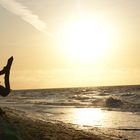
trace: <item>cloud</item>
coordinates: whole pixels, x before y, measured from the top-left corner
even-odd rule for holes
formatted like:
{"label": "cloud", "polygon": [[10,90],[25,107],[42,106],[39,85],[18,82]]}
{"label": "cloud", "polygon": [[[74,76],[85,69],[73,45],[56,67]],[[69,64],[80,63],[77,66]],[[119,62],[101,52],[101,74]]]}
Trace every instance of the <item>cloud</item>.
{"label": "cloud", "polygon": [[18,2],[14,0],[0,0],[0,3],[2,6],[3,7],[12,13],[18,16],[23,20],[32,25],[33,27],[42,32],[47,33],[46,28],[47,30],[47,26],[46,23],[41,20],[40,20],[38,16],[32,13],[32,11],[31,11],[25,6]]}

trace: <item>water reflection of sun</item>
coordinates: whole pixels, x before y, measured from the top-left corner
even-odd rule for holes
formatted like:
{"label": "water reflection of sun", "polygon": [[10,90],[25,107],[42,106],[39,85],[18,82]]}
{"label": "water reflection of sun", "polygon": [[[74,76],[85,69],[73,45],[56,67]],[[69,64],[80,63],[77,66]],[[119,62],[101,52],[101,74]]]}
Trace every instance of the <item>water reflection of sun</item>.
{"label": "water reflection of sun", "polygon": [[97,126],[101,125],[102,119],[104,115],[103,111],[99,108],[78,108],[74,110],[74,112],[73,123],[81,125],[85,125],[94,126],[92,125],[96,126],[99,125]]}

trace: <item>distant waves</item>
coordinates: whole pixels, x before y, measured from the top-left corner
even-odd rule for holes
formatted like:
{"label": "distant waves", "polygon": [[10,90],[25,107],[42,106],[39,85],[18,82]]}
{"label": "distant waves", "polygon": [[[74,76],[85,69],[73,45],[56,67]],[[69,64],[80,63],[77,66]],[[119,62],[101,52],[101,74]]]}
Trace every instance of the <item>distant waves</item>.
{"label": "distant waves", "polygon": [[74,88],[54,89],[50,89],[30,90],[20,90],[14,91],[6,98],[4,98],[0,97],[1,103],[10,103],[11,105],[16,103],[17,104],[22,104],[43,105],[55,107],[59,106],[76,107],[97,107],[113,109],[118,109],[124,111],[140,112],[140,90],[139,86],[120,86],[118,87],[106,87],[86,88]]}

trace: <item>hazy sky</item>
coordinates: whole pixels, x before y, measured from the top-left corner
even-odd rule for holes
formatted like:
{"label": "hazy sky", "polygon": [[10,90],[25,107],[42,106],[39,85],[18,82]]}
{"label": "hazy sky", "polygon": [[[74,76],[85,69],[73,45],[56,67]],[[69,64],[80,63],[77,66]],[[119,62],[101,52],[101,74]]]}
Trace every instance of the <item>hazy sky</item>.
{"label": "hazy sky", "polygon": [[14,61],[11,73],[11,81],[12,89],[37,88],[63,87],[84,86],[111,85],[140,84],[140,55],[139,57],[140,49],[140,0],[0,0],[0,64],[1,68],[4,66],[8,58],[13,55],[14,57]]}

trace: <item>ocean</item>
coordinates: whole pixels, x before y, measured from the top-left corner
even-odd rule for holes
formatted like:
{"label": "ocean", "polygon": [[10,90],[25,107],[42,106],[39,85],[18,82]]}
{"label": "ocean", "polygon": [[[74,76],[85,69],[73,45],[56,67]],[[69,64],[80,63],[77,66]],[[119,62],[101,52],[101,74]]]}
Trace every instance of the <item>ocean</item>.
{"label": "ocean", "polygon": [[140,86],[136,85],[137,86],[118,86],[96,87],[89,87],[69,88],[65,88],[43,89],[21,90],[13,90],[9,96],[4,98],[0,96],[0,106],[6,106],[18,110],[25,112],[26,115],[45,121],[45,120],[49,119],[57,121],[61,121],[65,123],[69,123],[71,124],[78,125],[85,128],[91,127],[104,128],[115,129],[128,132],[130,136],[132,132],[133,137],[140,137]]}

